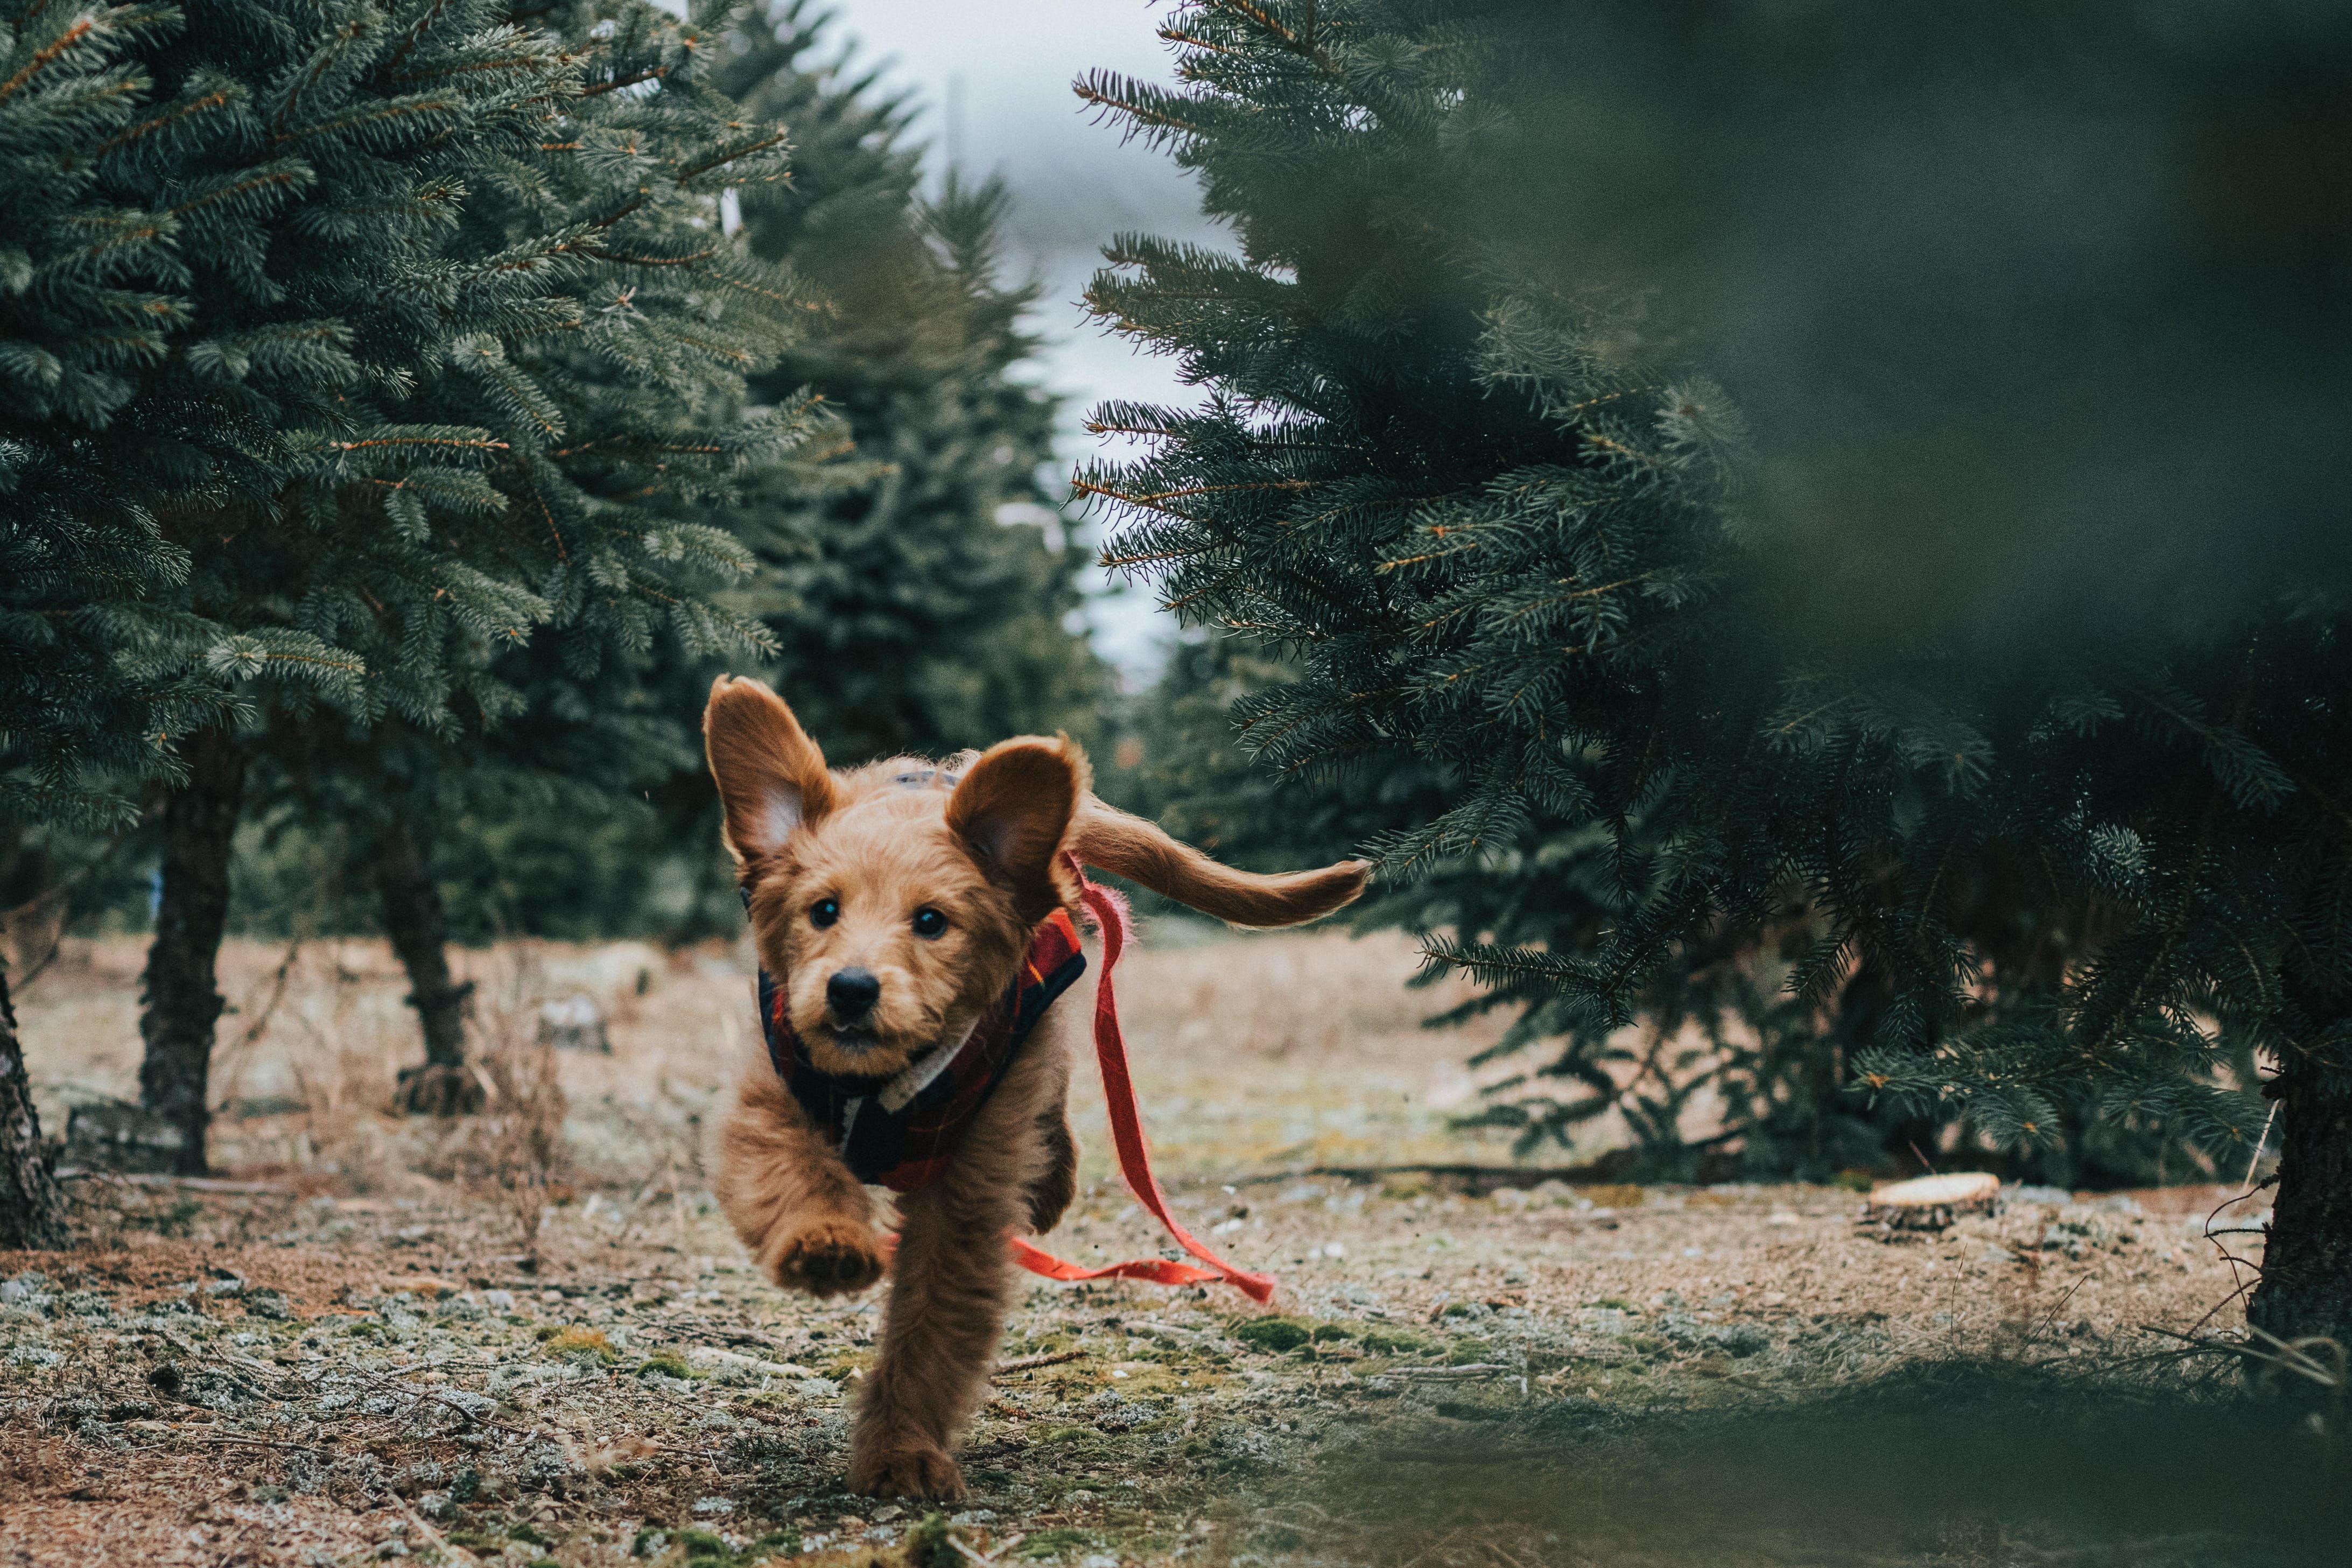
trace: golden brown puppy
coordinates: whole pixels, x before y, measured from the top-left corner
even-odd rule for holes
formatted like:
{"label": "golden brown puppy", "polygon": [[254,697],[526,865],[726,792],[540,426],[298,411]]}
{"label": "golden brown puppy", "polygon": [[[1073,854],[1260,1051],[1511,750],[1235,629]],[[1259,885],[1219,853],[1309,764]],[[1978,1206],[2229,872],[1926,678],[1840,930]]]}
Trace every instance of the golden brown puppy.
{"label": "golden brown puppy", "polygon": [[1017,737],[945,767],[903,758],[834,772],[785,704],[760,681],[719,678],[704,716],[706,741],[760,956],[772,1060],[749,1071],[719,1136],[717,1196],[744,1244],[775,1281],[821,1296],[866,1289],[885,1272],[885,1254],[864,1174],[898,1190],[898,1234],[879,1357],[862,1390],[852,1445],[850,1485],[869,1494],[956,1497],[964,1490],[950,1451],[982,1392],[1010,1289],[1007,1232],[1050,1230],[1074,1196],[1076,1150],[1064,1108],[1072,1046],[1091,1021],[1097,973],[1077,956],[1076,856],[1234,924],[1268,927],[1314,919],[1357,897],[1370,868],[1360,861],[1276,877],[1228,869],[1092,797],[1083,754],[1066,738]]}

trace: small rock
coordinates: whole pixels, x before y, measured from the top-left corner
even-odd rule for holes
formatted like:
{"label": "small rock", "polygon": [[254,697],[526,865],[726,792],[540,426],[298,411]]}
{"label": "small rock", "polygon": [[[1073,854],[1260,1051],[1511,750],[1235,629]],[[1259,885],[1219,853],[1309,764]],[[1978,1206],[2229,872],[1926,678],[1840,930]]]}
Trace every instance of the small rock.
{"label": "small rock", "polygon": [[[734,1511],[735,1504],[732,1500],[723,1497],[707,1496],[696,1500],[691,1506],[691,1511],[698,1515],[708,1516],[724,1515]],[[885,1510],[886,1514],[902,1511]]]}
{"label": "small rock", "polygon": [[999,1517],[996,1511],[983,1508],[961,1511],[951,1516],[948,1521],[952,1525],[961,1527],[982,1526],[996,1522]]}
{"label": "small rock", "polygon": [[605,1021],[593,998],[584,993],[576,993],[564,1000],[545,1002],[541,1006],[538,1021],[538,1039],[541,1044],[561,1049],[611,1054],[612,1049]]}
{"label": "small rock", "polygon": [[906,1511],[903,1507],[896,1504],[890,1504],[876,1510],[873,1516],[874,1521],[877,1523],[888,1522],[903,1516]]}
{"label": "small rock", "polygon": [[516,1310],[517,1304],[516,1299],[511,1291],[500,1289],[493,1289],[484,1292],[482,1299],[487,1307],[503,1312],[510,1312]]}

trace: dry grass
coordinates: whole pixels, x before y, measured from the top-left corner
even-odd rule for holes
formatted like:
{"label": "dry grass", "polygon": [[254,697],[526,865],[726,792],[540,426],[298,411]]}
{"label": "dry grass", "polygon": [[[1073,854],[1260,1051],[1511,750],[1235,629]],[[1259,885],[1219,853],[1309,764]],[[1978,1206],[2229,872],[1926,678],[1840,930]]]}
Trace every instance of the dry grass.
{"label": "dry grass", "polygon": [[[1391,934],[1356,941],[1339,932],[1206,936],[1189,925],[1148,931],[1116,976],[1130,1049],[1159,1160],[1173,1174],[1221,1175],[1327,1164],[1508,1157],[1507,1134],[1463,1135],[1446,1124],[1477,1092],[1461,1061],[1501,1026],[1435,1035],[1419,1020],[1465,995],[1457,983],[1408,992],[1417,958],[1409,941]],[[619,1187],[699,1179],[702,1134],[736,1065],[757,1049],[749,951],[715,943],[673,954],[631,943],[583,947],[527,942],[457,955],[460,977],[476,981],[475,1052],[484,1073],[539,1073],[528,1050],[539,1003],[585,993],[608,1020],[612,1054],[558,1052],[551,1080],[527,1090],[539,1117],[560,1094],[564,1141],[580,1184]],[[231,941],[221,955],[222,987],[231,1002],[215,1069],[215,1166],[242,1175],[291,1179],[356,1196],[407,1190],[450,1169],[430,1124],[390,1114],[394,1073],[421,1054],[401,972],[383,943],[333,940],[298,948]],[[73,1103],[136,1095],[138,942],[72,942],[19,1002],[44,1125],[60,1128]],[[1094,1179],[1110,1175],[1101,1108],[1092,1075],[1082,1075],[1076,1115]]]}
{"label": "dry grass", "polygon": [[[0,1563],[362,1563],[395,1551],[432,1560],[581,1564],[736,1568],[795,1540],[832,1568],[917,1568],[908,1530],[922,1514],[844,1495],[842,1394],[872,1355],[874,1302],[814,1304],[754,1280],[702,1190],[700,1135],[736,1063],[754,1048],[748,963],[737,950],[520,945],[466,956],[489,1111],[455,1124],[388,1115],[394,1072],[419,1051],[397,969],[374,944],[230,947],[215,1160],[278,1190],[215,1196],[80,1182],[88,1245],[60,1257],[0,1256],[0,1277],[40,1270],[0,1312]],[[1409,1176],[1370,1185],[1301,1176],[1305,1166],[1501,1159],[1501,1144],[1446,1130],[1476,1087],[1458,1064],[1475,1041],[1417,1028],[1450,994],[1403,991],[1410,946],[1316,933],[1183,944],[1163,929],[1118,976],[1147,1118],[1179,1214],[1237,1262],[1281,1278],[1280,1318],[1255,1321],[1229,1293],[1034,1285],[1010,1324],[1005,1353],[1034,1364],[1002,1378],[964,1452],[974,1491],[957,1537],[1003,1565],[1326,1561],[1403,1565],[1734,1562],[1722,1547],[1576,1540],[1571,1509],[1496,1527],[1404,1517],[1378,1540],[1332,1521],[1351,1505],[1318,1478],[1375,1475],[1388,1502],[1462,1487],[1488,1438],[1512,1465],[1574,1424],[1599,1465],[1622,1434],[1804,1399],[1906,1370],[1970,1361],[2159,1383],[2168,1399],[2196,1395],[2208,1360],[2169,1361],[2177,1334],[2235,1326],[2232,1270],[2201,1232],[2220,1191],[2174,1189],[2090,1203],[2031,1200],[1936,1235],[1889,1239],[1856,1224],[1853,1195],[1817,1187],[1534,1189],[1487,1196]],[[136,1083],[135,946],[72,944],[22,1008],[43,1113]],[[1080,1074],[1085,1188],[1052,1247],[1084,1263],[1152,1253],[1165,1242],[1110,1175],[1092,1075]],[[612,1055],[546,1051],[532,1028],[540,1000],[582,992],[609,1019]],[[1933,1533],[1869,1559],[1889,1566],[2055,1561],[2056,1537],[1962,1551]],[[1793,1537],[1755,1561],[1828,1561]]]}

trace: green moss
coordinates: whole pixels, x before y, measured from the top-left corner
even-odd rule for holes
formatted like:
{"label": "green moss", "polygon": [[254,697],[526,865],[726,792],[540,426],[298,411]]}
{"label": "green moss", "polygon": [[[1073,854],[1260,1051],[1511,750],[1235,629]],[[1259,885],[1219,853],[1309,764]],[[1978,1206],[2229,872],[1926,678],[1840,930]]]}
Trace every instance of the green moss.
{"label": "green moss", "polygon": [[1275,1354],[1286,1353],[1311,1342],[1313,1327],[1294,1318],[1270,1314],[1245,1320],[1232,1331],[1233,1337],[1255,1349]]}
{"label": "green moss", "polygon": [[723,1562],[730,1562],[735,1554],[721,1537],[710,1531],[694,1529],[681,1529],[671,1536],[672,1542],[682,1547],[685,1555],[689,1562],[700,1559],[718,1559]]}
{"label": "green moss", "polygon": [[795,1528],[770,1532],[747,1544],[740,1555],[744,1563],[754,1563],[774,1557],[798,1556],[804,1550],[802,1536]]}
{"label": "green moss", "polygon": [[905,1551],[909,1568],[960,1568],[961,1557],[951,1540],[949,1523],[944,1514],[934,1511],[924,1515],[908,1529],[905,1540]]}
{"label": "green moss", "polygon": [[636,1375],[641,1375],[650,1373],[659,1374],[679,1379],[691,1379],[696,1375],[682,1354],[674,1351],[661,1351],[646,1358],[636,1367]]}
{"label": "green moss", "polygon": [[1097,1538],[1093,1531],[1073,1527],[1054,1527],[1032,1532],[1022,1544],[1018,1554],[1026,1560],[1056,1557],[1086,1551],[1095,1545]]}

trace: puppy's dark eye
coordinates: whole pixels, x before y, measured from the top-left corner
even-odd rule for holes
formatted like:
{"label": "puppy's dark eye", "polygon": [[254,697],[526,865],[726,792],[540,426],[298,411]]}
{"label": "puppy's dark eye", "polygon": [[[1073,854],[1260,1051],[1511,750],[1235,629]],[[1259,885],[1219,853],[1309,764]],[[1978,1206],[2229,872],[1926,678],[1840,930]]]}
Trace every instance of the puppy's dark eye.
{"label": "puppy's dark eye", "polygon": [[840,906],[837,899],[826,898],[817,902],[810,910],[810,919],[813,925],[821,929],[829,927],[837,922],[840,915]]}
{"label": "puppy's dark eye", "polygon": [[928,939],[940,937],[948,929],[949,922],[944,914],[935,908],[927,906],[917,910],[912,918],[912,926],[916,935]]}

